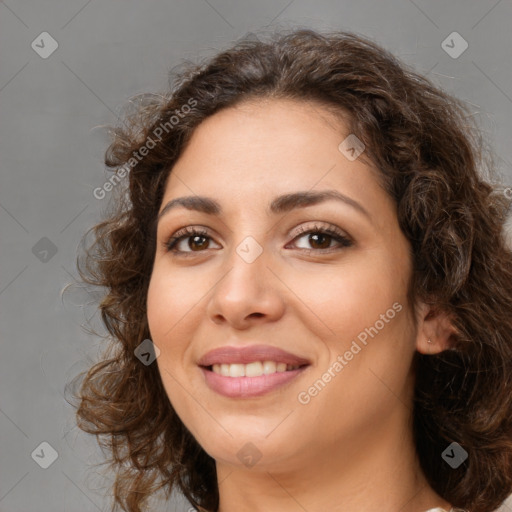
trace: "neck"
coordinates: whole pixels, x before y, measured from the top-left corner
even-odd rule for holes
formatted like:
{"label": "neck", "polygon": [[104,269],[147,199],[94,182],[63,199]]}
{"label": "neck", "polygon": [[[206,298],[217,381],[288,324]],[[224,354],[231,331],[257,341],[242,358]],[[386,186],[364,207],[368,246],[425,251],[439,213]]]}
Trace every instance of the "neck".
{"label": "neck", "polygon": [[402,417],[390,421],[376,432],[374,426],[366,432],[358,431],[357,442],[347,443],[325,444],[323,451],[320,444],[301,455],[296,454],[279,463],[257,464],[251,468],[230,465],[217,462],[217,469],[220,503],[218,512],[296,512],[303,509],[312,512],[328,510],[332,512],[359,512],[363,510],[377,510],[381,512],[423,512],[439,506],[449,511],[450,504],[438,496],[428,484],[420,468],[416,457],[411,428],[404,429],[399,426],[409,423]]}

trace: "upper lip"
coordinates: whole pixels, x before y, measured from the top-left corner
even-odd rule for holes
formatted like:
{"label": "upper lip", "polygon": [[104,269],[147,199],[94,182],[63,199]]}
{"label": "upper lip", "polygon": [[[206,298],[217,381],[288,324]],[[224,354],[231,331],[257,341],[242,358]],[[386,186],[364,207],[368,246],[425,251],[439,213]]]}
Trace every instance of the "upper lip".
{"label": "upper lip", "polygon": [[311,364],[308,360],[304,358],[270,345],[252,345],[243,347],[225,346],[214,349],[203,355],[198,362],[199,366],[207,367],[216,364],[246,364],[257,361],[271,361],[293,365],[298,365]]}

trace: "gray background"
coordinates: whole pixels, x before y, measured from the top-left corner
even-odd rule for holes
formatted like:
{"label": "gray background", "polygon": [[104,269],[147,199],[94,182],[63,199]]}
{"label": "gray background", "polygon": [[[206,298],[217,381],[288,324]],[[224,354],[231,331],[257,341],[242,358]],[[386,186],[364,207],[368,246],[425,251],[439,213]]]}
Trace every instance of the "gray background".
{"label": "gray background", "polygon": [[[64,512],[108,510],[110,481],[89,466],[103,459],[95,440],[75,427],[73,411],[64,399],[64,385],[92,363],[100,343],[80,327],[87,319],[101,331],[93,305],[83,304],[94,299],[85,289],[75,289],[61,297],[61,290],[76,277],[75,261],[78,243],[85,230],[97,222],[109,199],[97,200],[92,191],[107,180],[102,161],[108,138],[101,126],[114,123],[122,105],[137,92],[165,90],[168,70],[185,59],[198,60],[261,28],[306,26],[321,29],[346,29],[369,36],[453,94],[471,103],[484,133],[497,153],[497,165],[506,185],[512,186],[512,64],[512,1],[330,0],[285,0],[256,2],[227,0],[125,0],[121,1],[75,0],[8,0],[0,3],[0,107],[1,111],[0,144],[1,155],[0,222],[2,249],[0,276],[1,353],[0,360],[0,512]],[[470,46],[457,59],[447,54],[440,43],[455,30]],[[44,440],[58,452],[58,458],[45,470],[30,455]],[[154,506],[154,510],[187,511],[188,505],[178,500]],[[58,42],[58,48],[49,57],[50,40],[39,34],[46,31]],[[502,510],[512,511],[512,502]],[[38,43],[38,54],[30,45]]]}

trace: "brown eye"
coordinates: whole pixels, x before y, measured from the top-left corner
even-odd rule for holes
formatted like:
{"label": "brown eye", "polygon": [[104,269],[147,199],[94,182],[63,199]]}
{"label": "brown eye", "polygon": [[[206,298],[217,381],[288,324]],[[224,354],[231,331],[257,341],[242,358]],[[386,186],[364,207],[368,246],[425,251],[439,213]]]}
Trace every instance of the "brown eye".
{"label": "brown eye", "polygon": [[207,248],[208,244],[208,237],[202,236],[194,236],[192,237],[186,237],[184,238],[189,240],[188,247],[193,250],[199,250]]}
{"label": "brown eye", "polygon": [[312,233],[308,235],[309,237],[309,243],[313,245],[314,248],[323,249],[329,248],[332,240],[332,236],[322,233]]}
{"label": "brown eye", "polygon": [[[199,229],[187,228],[179,231],[168,240],[164,245],[166,251],[181,254],[188,255],[194,252],[201,252],[209,248],[212,239],[206,231]],[[189,242],[185,246],[185,241]]]}
{"label": "brown eye", "polygon": [[[336,244],[337,242],[338,248],[349,247],[353,245],[353,242],[341,232],[330,228],[323,228],[313,227],[313,228],[303,232],[294,239],[295,240],[305,239],[309,247],[302,247],[297,244],[295,244],[298,248],[310,252],[316,252],[329,251],[329,249],[337,250],[335,246]],[[334,240],[335,245],[331,245]]]}

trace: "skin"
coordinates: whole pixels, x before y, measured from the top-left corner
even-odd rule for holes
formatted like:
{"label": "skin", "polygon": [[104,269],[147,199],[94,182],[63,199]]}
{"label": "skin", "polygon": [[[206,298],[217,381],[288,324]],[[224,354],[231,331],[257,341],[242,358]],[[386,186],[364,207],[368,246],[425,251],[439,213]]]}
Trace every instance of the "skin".
{"label": "skin", "polygon": [[[378,510],[384,512],[422,512],[433,507],[451,508],[427,484],[416,459],[411,424],[413,381],[411,362],[415,350],[433,353],[445,349],[452,326],[440,314],[430,319],[426,305],[419,304],[414,316],[405,294],[412,270],[409,244],[399,228],[394,202],[378,184],[375,170],[360,158],[350,162],[337,147],[349,134],[343,123],[318,104],[271,99],[248,102],[216,113],[200,124],[169,176],[160,210],[172,199],[191,195],[210,196],[221,204],[223,212],[218,216],[177,207],[159,219],[154,267],[148,293],[148,318],[152,339],[161,351],[157,363],[167,395],[184,424],[216,463],[220,497],[220,512],[299,512]],[[312,364],[300,376],[278,390],[257,398],[226,398],[207,387],[197,362],[207,351],[224,345],[243,346],[262,343],[276,346],[310,360]],[[365,328],[372,326],[397,302],[403,307],[306,405],[297,398],[324,374]],[[369,216],[344,203],[332,200],[277,215],[266,214],[267,205],[278,195],[300,191],[335,189],[363,205]],[[177,245],[189,257],[166,251],[167,238],[186,226],[206,228],[209,237],[195,242],[189,235]],[[345,248],[332,238],[316,241],[296,228],[315,228],[338,227],[354,244]],[[248,235],[256,240],[263,253],[249,264],[235,250]],[[236,454],[250,441],[262,457],[250,468]]]}

